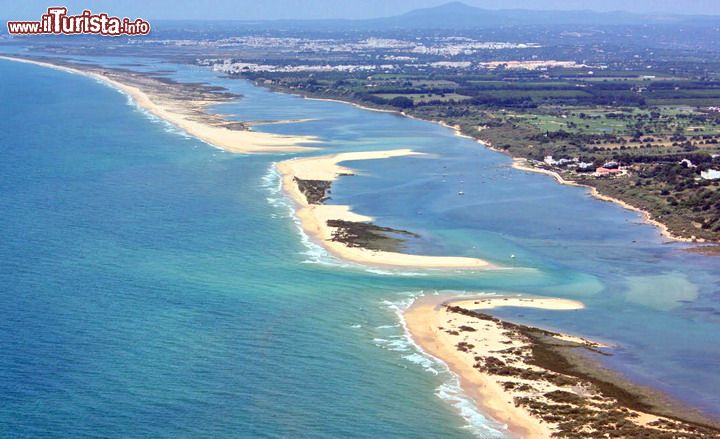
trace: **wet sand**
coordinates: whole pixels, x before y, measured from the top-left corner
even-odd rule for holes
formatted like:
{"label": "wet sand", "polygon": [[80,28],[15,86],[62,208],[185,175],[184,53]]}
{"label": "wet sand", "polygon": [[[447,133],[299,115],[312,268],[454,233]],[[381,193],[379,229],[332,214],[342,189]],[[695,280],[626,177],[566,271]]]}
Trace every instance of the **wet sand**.
{"label": "wet sand", "polygon": [[337,229],[328,225],[328,221],[344,221],[356,223],[371,223],[373,218],[352,212],[351,207],[344,205],[312,204],[308,199],[308,195],[301,191],[298,180],[332,182],[340,176],[353,174],[353,170],[338,164],[345,161],[380,159],[402,156],[422,155],[409,149],[400,150],[343,153],[324,156],[294,159],[278,163],[277,168],[282,176],[283,187],[296,203],[296,214],[300,221],[305,232],[333,254],[343,259],[357,263],[376,266],[449,269],[485,269],[493,267],[489,262],[480,259],[464,257],[415,255],[389,251],[381,251],[349,245],[337,239]]}
{"label": "wet sand", "polygon": [[20,58],[0,56],[1,59],[32,64],[76,74],[81,74],[103,82],[129,95],[137,105],[154,115],[174,125],[189,134],[215,147],[234,153],[300,152],[316,149],[305,145],[320,142],[317,138],[309,136],[289,136],[253,131],[239,122],[227,121],[221,116],[208,112],[208,106],[229,101],[229,97],[208,91],[195,84],[182,84],[165,82],[147,75],[134,72],[104,69],[95,67],[70,65]]}
{"label": "wet sand", "polygon": [[511,435],[524,438],[575,437],[590,437],[611,430],[617,430],[621,437],[676,437],[701,438],[718,437],[720,430],[690,409],[683,408],[653,390],[639,387],[600,367],[598,363],[587,359],[586,355],[602,355],[601,344],[574,336],[502,321],[482,312],[499,307],[530,307],[562,312],[572,312],[585,308],[582,303],[572,300],[552,298],[492,296],[458,297],[427,296],[419,299],[404,313],[405,324],[413,339],[425,352],[442,361],[459,377],[464,391],[475,401],[479,408],[497,421],[506,424]]}

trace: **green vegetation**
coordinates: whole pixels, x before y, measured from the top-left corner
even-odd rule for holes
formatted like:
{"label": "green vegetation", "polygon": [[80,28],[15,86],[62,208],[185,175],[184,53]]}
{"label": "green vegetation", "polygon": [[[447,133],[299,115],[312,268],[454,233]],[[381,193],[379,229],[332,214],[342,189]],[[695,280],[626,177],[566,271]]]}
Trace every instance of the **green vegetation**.
{"label": "green vegetation", "polygon": [[[667,225],[670,231],[678,236],[716,241],[720,239],[720,199],[718,182],[700,179],[701,171],[720,168],[720,114],[711,108],[720,104],[720,80],[704,80],[662,71],[605,70],[597,72],[585,68],[538,71],[497,69],[481,71],[442,69],[394,74],[341,73],[337,72],[316,74],[286,73],[249,74],[245,76],[272,87],[306,95],[342,99],[384,109],[394,109],[426,120],[441,120],[458,127],[465,134],[486,141],[494,147],[515,157],[522,157],[540,163],[546,156],[586,164],[580,173],[578,166],[540,165],[545,168],[560,173],[564,178],[597,188],[601,193],[620,199],[649,212],[651,216]],[[596,176],[592,171],[608,162],[616,162],[625,170],[619,176]],[[691,163],[680,164],[685,159]]]}
{"label": "green vegetation", "polygon": [[[552,437],[569,438],[599,438],[603,437],[634,438],[715,438],[718,433],[717,427],[702,416],[684,409],[675,402],[647,388],[631,383],[600,365],[595,354],[609,355],[590,343],[581,341],[560,340],[559,334],[541,329],[500,320],[494,316],[458,306],[445,305],[446,312],[472,317],[480,321],[490,321],[502,327],[505,336],[523,344],[506,350],[493,351],[496,356],[480,355],[473,351],[474,346],[466,341],[460,341],[455,346],[458,351],[474,355],[474,368],[501,381],[505,390],[512,392],[515,405],[523,407],[534,416],[547,422],[557,429]],[[636,411],[653,414],[661,417],[650,425],[639,422]],[[450,335],[459,336],[466,326],[444,330]],[[557,387],[548,391],[548,384]]]}
{"label": "green vegetation", "polygon": [[471,98],[466,96],[455,93],[444,93],[436,94],[432,93],[422,94],[402,94],[380,93],[373,95],[385,99],[386,99],[390,105],[397,105],[393,103],[395,98],[402,97],[408,98],[412,100],[412,106],[424,103],[427,103],[435,101],[443,102],[456,101],[462,101]]}

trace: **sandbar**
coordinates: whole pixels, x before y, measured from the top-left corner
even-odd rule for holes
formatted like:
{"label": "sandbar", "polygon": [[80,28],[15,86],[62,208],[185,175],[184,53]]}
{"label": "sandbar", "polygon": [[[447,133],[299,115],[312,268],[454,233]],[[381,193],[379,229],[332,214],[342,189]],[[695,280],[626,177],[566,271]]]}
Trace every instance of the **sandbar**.
{"label": "sandbar", "polygon": [[557,437],[601,437],[603,433],[612,430],[617,431],[620,437],[653,437],[658,436],[695,438],[718,437],[718,426],[692,411],[680,408],[658,392],[629,383],[586,359],[586,355],[605,355],[602,344],[579,337],[501,320],[483,312],[500,307],[523,307],[544,309],[556,312],[573,312],[585,308],[581,302],[558,298],[486,295],[475,297],[424,296],[418,299],[402,316],[412,338],[423,351],[446,364],[459,378],[464,391],[475,401],[479,409],[495,420],[506,425],[511,436],[529,439]]}
{"label": "sandbar", "polygon": [[[60,64],[23,58],[0,56],[1,59],[32,64],[75,74],[81,74],[103,82],[129,95],[139,107],[179,128],[189,134],[215,147],[234,153],[300,152],[317,149],[303,145],[320,142],[318,138],[311,136],[292,136],[252,131],[246,125],[237,130],[234,126],[242,124],[224,120],[221,116],[207,113],[207,107],[222,102],[208,93],[199,93],[195,96],[189,96],[177,90],[173,90],[174,84],[163,82],[145,74],[87,66]],[[193,85],[184,84],[186,89]]]}
{"label": "sandbar", "polygon": [[293,159],[278,163],[277,168],[282,177],[283,189],[296,203],[296,215],[300,221],[304,231],[331,253],[343,259],[357,263],[376,266],[447,269],[485,269],[493,267],[489,262],[475,258],[447,256],[434,256],[407,254],[397,252],[373,250],[357,246],[350,246],[335,239],[337,229],[328,225],[328,221],[337,220],[359,223],[370,223],[373,218],[352,212],[351,207],[344,205],[316,204],[309,202],[307,196],[300,189],[298,179],[312,181],[333,181],[340,176],[355,173],[352,169],[340,165],[341,162],[360,160],[385,159],[393,157],[419,155],[423,154],[407,149],[397,149],[384,151],[354,152]]}

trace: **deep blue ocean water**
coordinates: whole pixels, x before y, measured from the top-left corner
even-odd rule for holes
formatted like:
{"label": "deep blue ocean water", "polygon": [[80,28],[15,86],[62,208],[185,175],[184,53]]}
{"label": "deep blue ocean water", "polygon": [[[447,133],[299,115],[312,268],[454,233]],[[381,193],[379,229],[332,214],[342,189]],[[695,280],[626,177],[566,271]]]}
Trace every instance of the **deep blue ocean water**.
{"label": "deep blue ocean water", "polygon": [[[324,142],[321,153],[410,147],[433,155],[349,163],[360,175],[340,179],[333,189],[333,203],[352,204],[357,212],[376,217],[379,224],[420,232],[424,239],[412,243],[408,251],[482,257],[517,269],[474,273],[367,269],[339,262],[302,237],[272,166],[291,155],[232,155],[213,148],[140,111],[124,95],[89,78],[0,60],[0,213],[0,436],[210,437],[495,437],[497,426],[474,411],[443,367],[422,356],[408,341],[396,313],[416,296],[440,291],[511,292],[577,298],[589,307],[576,313],[500,310],[505,317],[607,341],[616,346],[607,363],[635,380],[657,387],[714,415],[720,415],[720,259],[685,253],[681,244],[666,244],[654,228],[640,223],[639,215],[589,197],[583,189],[560,186],[546,176],[511,170],[510,160],[440,126],[395,115],[268,92],[244,81],[219,78],[207,69],[144,62],[148,71],[171,68],[177,80],[213,82],[244,96],[217,109],[241,120],[312,118],[311,122],[257,127],[270,132],[318,135]],[[107,58],[98,61],[115,66],[137,60]]]}

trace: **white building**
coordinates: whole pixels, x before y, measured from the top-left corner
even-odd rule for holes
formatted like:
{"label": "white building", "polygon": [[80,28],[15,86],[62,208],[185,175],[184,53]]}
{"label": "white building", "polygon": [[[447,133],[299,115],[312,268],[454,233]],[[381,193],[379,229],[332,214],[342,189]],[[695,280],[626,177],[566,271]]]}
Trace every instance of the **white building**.
{"label": "white building", "polygon": [[715,170],[711,169],[706,171],[701,171],[701,178],[707,180],[716,180],[720,179],[720,170]]}
{"label": "white building", "polygon": [[692,163],[689,159],[682,159],[678,164],[682,165],[687,168],[696,168],[697,166]]}

